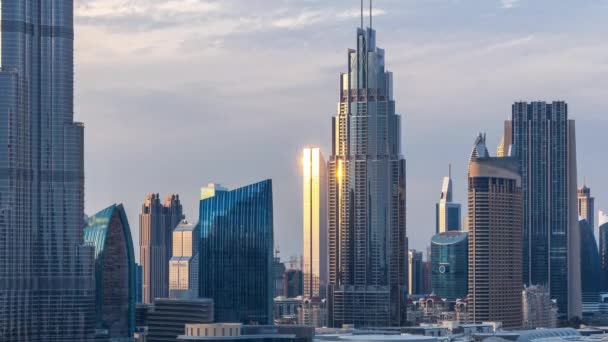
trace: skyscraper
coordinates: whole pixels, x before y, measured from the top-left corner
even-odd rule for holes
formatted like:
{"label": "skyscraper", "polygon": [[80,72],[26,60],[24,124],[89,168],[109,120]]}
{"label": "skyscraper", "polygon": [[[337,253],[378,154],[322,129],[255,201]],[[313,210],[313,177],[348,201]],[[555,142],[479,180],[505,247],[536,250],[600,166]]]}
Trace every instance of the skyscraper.
{"label": "skyscraper", "polygon": [[164,204],[161,204],[159,195],[150,193],[146,195],[140,216],[140,261],[143,268],[143,303],[150,304],[157,298],[167,298],[169,295],[169,264],[172,253],[172,231],[183,218],[182,206],[179,199],[179,195],[167,195]]}
{"label": "skyscraper", "polygon": [[591,189],[586,186],[586,184],[582,184],[584,185],[578,189],[578,210],[579,216],[586,220],[589,226],[593,229],[595,228],[594,222],[595,222],[594,217],[595,213],[594,208],[594,203],[595,199],[591,195]]}
{"label": "skyscraper", "polygon": [[[580,251],[582,303],[591,303],[595,304],[600,301],[601,283],[601,272],[597,272],[601,269],[601,262],[593,228],[586,219],[581,217],[579,220],[579,230],[581,245]],[[584,307],[582,311],[586,311]]]}
{"label": "skyscraper", "polygon": [[408,277],[408,294],[412,295],[423,294],[423,290],[424,286],[423,282],[424,280],[423,271],[423,253],[415,250],[408,250],[408,268],[409,272]]}
{"label": "skyscraper", "polygon": [[440,297],[454,302],[458,299],[465,299],[467,295],[468,283],[468,233],[462,232],[445,232],[433,236],[431,240],[431,245],[432,251],[431,256],[432,292]]}
{"label": "skyscraper", "polygon": [[221,190],[216,187],[213,196],[200,200],[200,214],[199,223],[201,232],[200,267],[199,271],[200,297],[213,298],[215,318],[217,322],[240,322],[246,324],[272,324],[273,314],[273,219],[272,180],[267,180],[231,191]]}
{"label": "skyscraper", "polygon": [[601,289],[603,292],[608,291],[608,213],[602,212],[604,211],[599,211],[599,216],[598,220],[599,228],[599,249],[600,253],[601,275]]}
{"label": "skyscraper", "polygon": [[564,102],[554,102],[550,104],[543,102],[517,102],[512,107],[512,141],[511,154],[518,160],[520,173],[522,178],[523,204],[523,275],[525,285],[543,285],[549,289],[552,298],[557,299],[560,317],[564,319],[581,315],[580,246],[578,227],[577,198],[577,179],[575,133],[575,122],[568,119],[568,105]]}
{"label": "skyscraper", "polygon": [[451,165],[450,165],[448,177],[444,177],[440,201],[436,205],[436,234],[452,231],[459,231],[461,228],[461,205],[453,202],[453,197],[451,171]]}
{"label": "skyscraper", "polygon": [[74,121],[73,24],[73,0],[42,1],[6,0],[0,2],[1,29],[0,36],[0,277],[0,334],[2,341],[87,341],[94,332],[94,300],[93,247],[83,245],[84,189],[84,172],[83,147],[84,125]]}
{"label": "skyscraper", "polygon": [[198,298],[199,249],[200,237],[199,224],[192,224],[184,220],[173,230],[173,235],[172,239],[173,249],[172,256],[169,263],[169,294],[171,298],[184,299]]}
{"label": "skyscraper", "polygon": [[84,239],[95,246],[95,271],[96,293],[95,300],[96,328],[100,330],[106,330],[111,340],[132,338],[135,328],[136,278],[135,260],[132,237],[126,214],[123,206],[114,204],[89,218],[88,222],[84,229]]}
{"label": "skyscraper", "polygon": [[317,297],[325,298],[327,286],[327,180],[325,162],[319,148],[304,148],[303,153],[303,248],[303,269],[304,297],[308,298]]}
{"label": "skyscraper", "polygon": [[476,141],[469,164],[469,194],[468,213],[469,221],[468,300],[469,318],[472,322],[495,321],[502,322],[505,327],[520,327],[522,323],[522,217],[521,179],[519,175],[517,162],[509,157],[502,158],[490,157],[485,144],[485,136],[480,135]]}
{"label": "skyscraper", "polygon": [[354,324],[358,326],[397,326],[405,323],[405,312],[404,297],[407,287],[406,194],[406,164],[401,154],[401,117],[395,114],[395,102],[393,98],[392,74],[385,70],[385,50],[376,47],[376,30],[361,27],[357,31],[356,50],[349,50],[345,57],[348,71],[340,76],[339,100],[338,111],[332,122],[333,135],[331,156],[328,165],[328,237],[330,326],[340,327],[344,324]]}

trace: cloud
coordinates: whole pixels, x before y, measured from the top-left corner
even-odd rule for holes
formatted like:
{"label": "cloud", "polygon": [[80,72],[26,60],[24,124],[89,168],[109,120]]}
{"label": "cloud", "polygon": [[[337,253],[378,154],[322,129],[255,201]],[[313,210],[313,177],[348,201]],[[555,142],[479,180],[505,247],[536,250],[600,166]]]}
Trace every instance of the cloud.
{"label": "cloud", "polygon": [[114,18],[140,16],[144,16],[152,18],[171,17],[171,16],[188,14],[189,15],[200,15],[220,11],[222,7],[220,2],[205,2],[198,0],[166,0],[162,1],[154,0],[95,0],[91,1],[81,2],[76,5],[75,12],[76,17],[83,18],[94,18],[98,19],[105,18]]}
{"label": "cloud", "polygon": [[506,9],[510,9],[518,7],[520,4],[520,0],[501,0],[501,2],[502,8]]}

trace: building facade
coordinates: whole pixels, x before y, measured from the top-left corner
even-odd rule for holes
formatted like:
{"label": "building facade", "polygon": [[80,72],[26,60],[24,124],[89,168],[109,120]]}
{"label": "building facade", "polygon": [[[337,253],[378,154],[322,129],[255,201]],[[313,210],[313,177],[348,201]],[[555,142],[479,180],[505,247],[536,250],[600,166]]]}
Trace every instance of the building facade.
{"label": "building facade", "polygon": [[604,211],[599,211],[598,219],[599,231],[599,249],[600,253],[601,273],[601,280],[602,292],[608,292],[608,213],[602,212]]}
{"label": "building facade", "polygon": [[338,111],[332,122],[333,135],[331,156],[328,163],[328,241],[330,326],[340,327],[344,324],[354,324],[358,326],[398,326],[405,323],[405,295],[407,287],[406,194],[406,164],[401,154],[401,118],[395,112],[395,102],[393,98],[392,73],[385,70],[385,51],[376,46],[376,32],[371,28],[358,28],[355,50],[349,50],[345,57],[348,64],[348,71],[340,76]]}
{"label": "building facade", "polygon": [[578,189],[578,210],[579,216],[586,220],[593,230],[595,227],[594,223],[595,221],[595,216],[594,205],[595,199],[591,195],[591,189],[584,185]]}
{"label": "building facade", "polygon": [[2,341],[88,341],[94,331],[94,283],[93,248],[83,244],[84,197],[84,125],[74,121],[74,88],[73,55],[74,49],[73,0],[44,1],[0,0],[1,29],[0,36],[0,277],[0,334]]}
{"label": "building facade", "polygon": [[121,204],[115,204],[90,217],[84,229],[84,237],[85,241],[95,246],[95,273],[96,293],[95,297],[96,329],[107,331],[107,335],[112,339],[127,339],[132,337],[135,329],[136,280],[135,257],[130,228],[124,208]]}
{"label": "building facade", "polygon": [[533,286],[527,287],[522,291],[523,311],[523,328],[526,329],[551,328],[557,327],[557,309],[556,302],[550,298],[550,295],[547,289],[543,286]]}
{"label": "building facade", "polygon": [[511,158],[490,157],[485,144],[485,136],[480,135],[476,141],[469,165],[469,198],[468,209],[469,225],[468,248],[468,298],[469,320],[474,323],[489,322],[502,322],[505,327],[516,328],[522,326],[522,256],[522,216],[521,179],[519,175],[517,162]]}
{"label": "building facade", "polygon": [[148,327],[148,331],[145,342],[169,342],[178,341],[178,336],[183,335],[185,331],[186,324],[205,324],[214,322],[214,304],[212,300],[207,298],[189,299],[177,299],[159,298],[154,303],[147,311],[143,324]]}
{"label": "building facade", "polygon": [[216,190],[213,196],[200,201],[200,213],[199,222],[201,234],[200,265],[199,273],[200,297],[212,298],[214,302],[215,319],[219,322],[238,322],[246,324],[272,324],[273,290],[273,219],[272,180],[267,180],[230,191]]}
{"label": "building facade", "polygon": [[408,250],[408,268],[409,272],[408,277],[408,294],[412,295],[416,295],[423,294],[424,283],[423,257],[423,253],[415,250]]}
{"label": "building facade", "polygon": [[582,294],[583,312],[585,312],[585,304],[590,303],[596,304],[596,303],[600,302],[601,282],[601,263],[600,256],[593,228],[586,219],[581,217],[579,220],[579,230],[581,246],[580,251],[581,284]]}
{"label": "building facade", "polygon": [[292,298],[302,296],[304,291],[303,271],[298,269],[289,269],[284,272],[283,277],[283,291],[284,295],[288,298]]}
{"label": "building facade", "polygon": [[200,233],[198,224],[192,224],[184,220],[174,229],[172,238],[173,250],[169,265],[169,294],[171,298],[198,298],[199,251]]}
{"label": "building facade", "polygon": [[453,196],[451,172],[451,165],[450,167],[450,171],[448,176],[443,179],[442,191],[439,203],[436,204],[436,234],[452,231],[457,231],[461,230],[461,204],[453,202]]}
{"label": "building facade", "polygon": [[274,292],[273,297],[277,297],[284,296],[284,274],[286,270],[285,264],[280,259],[278,250],[277,250],[273,259],[273,276]]}
{"label": "building facade", "polygon": [[167,298],[169,295],[169,264],[172,253],[172,231],[183,218],[182,207],[179,199],[179,195],[167,195],[164,203],[161,203],[160,198],[158,194],[149,193],[145,196],[145,200],[140,215],[140,261],[143,268],[143,303],[151,303],[157,298]]}
{"label": "building facade", "polygon": [[325,298],[327,290],[327,172],[324,158],[319,148],[304,148],[303,153],[303,269],[304,297],[308,298],[317,297]]}
{"label": "building facade", "polygon": [[468,291],[468,233],[451,231],[453,232],[439,233],[431,238],[431,256],[432,292],[438,296],[454,302],[458,299],[465,299],[467,295]]}
{"label": "building facade", "polygon": [[576,148],[575,141],[575,122],[568,119],[568,105],[564,102],[547,103],[543,102],[517,102],[512,107],[512,141],[511,154],[518,160],[520,173],[522,177],[524,234],[523,267],[524,284],[529,285],[545,285],[557,301],[561,318],[581,317],[580,246],[578,228]]}

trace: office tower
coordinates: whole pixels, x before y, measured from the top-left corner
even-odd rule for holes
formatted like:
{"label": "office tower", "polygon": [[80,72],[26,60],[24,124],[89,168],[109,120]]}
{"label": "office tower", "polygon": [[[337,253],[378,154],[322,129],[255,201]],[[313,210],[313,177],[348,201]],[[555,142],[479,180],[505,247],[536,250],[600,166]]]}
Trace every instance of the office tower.
{"label": "office tower", "polygon": [[581,217],[579,220],[580,248],[581,285],[582,295],[583,311],[585,311],[585,303],[597,303],[600,301],[601,283],[601,264],[600,257],[593,229],[587,220]]}
{"label": "office tower", "polygon": [[408,277],[408,294],[412,295],[423,294],[423,253],[415,250],[408,250],[408,268],[409,272]]}
{"label": "office tower", "polygon": [[206,323],[210,323],[214,322],[214,304],[212,300],[207,298],[189,299],[172,299],[164,298],[157,299],[147,313],[144,324],[148,327],[148,332],[145,342],[169,342],[178,341],[178,335],[184,335],[186,324]]}
{"label": "office tower", "polygon": [[432,251],[431,256],[432,292],[438,296],[454,302],[458,299],[466,299],[468,288],[468,233],[462,232],[447,232],[433,236],[431,240],[431,245]]}
{"label": "office tower", "polygon": [[302,325],[312,326],[317,328],[326,327],[327,325],[327,304],[326,300],[318,297],[312,298],[305,298],[298,309],[298,323]]}
{"label": "office tower", "polygon": [[96,285],[95,306],[95,314],[96,329],[100,331],[106,331],[111,340],[123,338],[127,339],[132,337],[135,330],[135,306],[136,300],[135,257],[130,228],[124,208],[121,204],[115,204],[90,217],[84,229],[84,238],[86,242],[95,246],[95,281]]}
{"label": "office tower", "polygon": [[595,226],[594,223],[594,217],[595,213],[594,208],[594,199],[591,195],[591,189],[584,184],[581,188],[578,189],[578,212],[579,216],[586,220],[589,225],[593,230]]}
{"label": "office tower", "polygon": [[604,211],[599,211],[598,219],[599,229],[599,244],[601,271],[601,288],[602,292],[608,291],[608,213],[602,212]]}
{"label": "office tower", "polygon": [[273,282],[274,292],[273,297],[284,296],[284,289],[283,280],[286,269],[285,265],[280,259],[278,250],[277,250],[273,259]]}
{"label": "office tower", "polygon": [[436,205],[436,234],[443,233],[449,231],[459,231],[461,228],[461,205],[453,202],[453,197],[451,171],[451,166],[450,164],[449,172],[449,176],[444,178],[440,200]]}
{"label": "office tower", "polygon": [[74,121],[74,97],[73,49],[74,33],[72,0],[41,1],[7,0],[0,2],[1,29],[0,36],[0,277],[0,334],[2,341],[87,341],[94,333],[94,300],[93,247],[83,245],[84,194],[84,125]]}
{"label": "office tower", "polygon": [[430,258],[422,262],[422,272],[423,276],[422,281],[422,293],[425,294],[431,294],[432,292],[432,286],[431,267],[431,263]]}
{"label": "office tower", "polygon": [[272,180],[267,180],[230,191],[215,189],[213,196],[200,200],[200,222],[201,238],[199,284],[201,297],[212,298],[214,302],[215,319],[219,322],[234,322],[264,324],[272,324],[273,286],[273,219]]}
{"label": "office tower", "polygon": [[198,298],[198,292],[199,254],[199,248],[200,236],[198,224],[192,224],[184,220],[174,229],[172,238],[173,248],[172,257],[169,264],[169,292],[170,298],[187,299]]}
{"label": "office tower", "polygon": [[136,264],[135,267],[136,290],[136,304],[141,304],[143,300],[143,268],[140,264]]}
{"label": "office tower", "polygon": [[581,316],[580,245],[578,229],[576,149],[575,142],[575,122],[568,119],[568,105],[564,102],[554,102],[550,104],[543,102],[517,102],[512,107],[512,142],[511,153],[518,161],[522,180],[523,202],[523,237],[524,241],[523,266],[524,284],[529,285],[544,285],[549,289],[552,298],[556,299],[561,319]]}
{"label": "office tower", "polygon": [[506,157],[511,156],[512,138],[512,121],[508,120],[504,122],[504,130],[502,138],[497,150],[497,157]]}
{"label": "office tower", "polygon": [[303,274],[302,270],[296,269],[288,269],[283,276],[283,293],[285,297],[290,298],[298,297],[303,295],[303,289],[304,285],[303,280]]}
{"label": "office tower", "polygon": [[172,252],[172,231],[183,218],[182,206],[179,199],[179,195],[167,195],[164,203],[162,205],[158,194],[150,193],[146,195],[140,216],[140,259],[143,269],[143,303],[151,303],[157,298],[167,298],[169,295],[169,264]]}
{"label": "office tower", "polygon": [[523,309],[523,328],[526,329],[549,328],[555,328],[557,325],[557,307],[555,301],[552,300],[548,291],[544,286],[538,285],[527,287],[522,291]]}
{"label": "office tower", "polygon": [[303,266],[304,288],[304,297],[308,298],[317,297],[325,298],[327,286],[327,173],[324,159],[319,148],[304,148],[303,153]]}
{"label": "office tower", "polygon": [[485,136],[479,134],[472,153],[469,165],[469,196],[468,209],[469,225],[468,248],[468,298],[469,320],[476,323],[487,321],[502,322],[505,327],[513,328],[522,326],[522,216],[521,179],[516,161],[509,157],[500,158],[489,156],[485,143]]}
{"label": "office tower", "polygon": [[328,239],[330,326],[340,327],[344,324],[353,324],[357,326],[397,326],[405,324],[405,295],[407,288],[406,191],[406,164],[401,154],[401,117],[395,114],[395,102],[393,98],[392,73],[385,70],[385,51],[376,46],[376,32],[371,27],[366,29],[362,27],[357,30],[357,50],[349,50],[345,56],[348,72],[340,74],[339,102],[337,114],[332,120],[332,153],[328,165]]}

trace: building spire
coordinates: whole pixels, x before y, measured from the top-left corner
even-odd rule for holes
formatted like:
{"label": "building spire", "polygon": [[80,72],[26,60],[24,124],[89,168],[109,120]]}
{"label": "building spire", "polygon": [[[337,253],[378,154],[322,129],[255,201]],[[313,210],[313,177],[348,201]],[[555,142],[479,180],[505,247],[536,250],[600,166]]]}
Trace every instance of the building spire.
{"label": "building spire", "polygon": [[451,178],[452,170],[452,166],[450,162],[448,166],[449,169],[448,172],[449,170],[448,174],[449,178]]}
{"label": "building spire", "polygon": [[372,4],[373,0],[370,0],[369,3],[369,15],[370,29],[372,29],[372,17],[373,19],[372,12]]}
{"label": "building spire", "polygon": [[360,26],[363,31],[364,27],[364,22],[363,24],[364,13],[363,9],[364,5],[364,1],[362,0],[361,1],[361,24]]}

